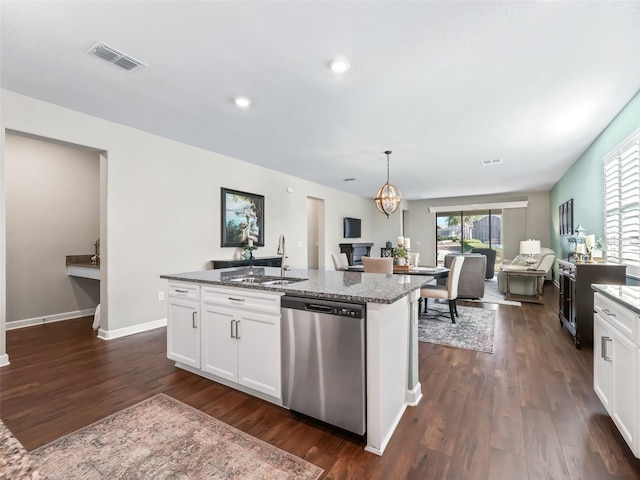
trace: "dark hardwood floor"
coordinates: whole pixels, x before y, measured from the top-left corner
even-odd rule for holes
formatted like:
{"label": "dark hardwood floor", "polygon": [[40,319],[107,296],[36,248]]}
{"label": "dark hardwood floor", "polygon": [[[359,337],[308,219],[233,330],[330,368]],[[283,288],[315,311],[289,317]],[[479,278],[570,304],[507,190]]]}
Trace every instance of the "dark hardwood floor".
{"label": "dark hardwood floor", "polygon": [[408,408],[383,457],[364,452],[362,442],[311,421],[298,418],[286,410],[176,368],[166,357],[166,331],[161,329],[110,341],[98,340],[91,328],[91,317],[6,332],[10,365],[0,369],[0,416],[28,451],[153,395],[163,392],[250,434],[305,459],[325,469],[324,479],[436,479],[441,480],[640,479],[640,463],[632,454],[592,390],[592,349],[576,350],[568,333],[559,327],[557,312],[557,289],[548,283],[545,289],[545,305],[525,304],[521,307],[486,305],[497,311],[496,348],[494,355],[420,342],[420,379],[424,396],[418,407]]}

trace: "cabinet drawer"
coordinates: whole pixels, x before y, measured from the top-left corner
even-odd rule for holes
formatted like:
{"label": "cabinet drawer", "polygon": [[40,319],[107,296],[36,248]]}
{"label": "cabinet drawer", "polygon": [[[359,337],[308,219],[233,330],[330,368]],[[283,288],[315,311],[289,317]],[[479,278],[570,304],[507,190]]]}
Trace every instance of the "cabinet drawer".
{"label": "cabinet drawer", "polygon": [[198,285],[186,283],[173,282],[168,284],[168,296],[172,297],[185,298],[195,300],[200,300],[200,286]]}
{"label": "cabinet drawer", "polygon": [[275,293],[267,293],[258,290],[234,288],[214,287],[202,287],[202,301],[205,303],[237,308],[238,309],[256,311],[271,314],[280,314],[280,294]]}
{"label": "cabinet drawer", "polygon": [[595,293],[594,298],[594,308],[600,315],[620,331],[622,335],[632,340],[637,344],[640,344],[640,332],[638,328],[638,323],[640,320],[634,313],[599,293]]}

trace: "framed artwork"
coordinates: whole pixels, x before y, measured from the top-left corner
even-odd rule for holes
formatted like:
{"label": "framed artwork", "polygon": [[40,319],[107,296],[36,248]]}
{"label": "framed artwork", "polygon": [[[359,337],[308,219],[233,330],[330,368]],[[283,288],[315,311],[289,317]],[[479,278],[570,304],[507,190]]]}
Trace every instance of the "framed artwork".
{"label": "framed artwork", "polygon": [[221,247],[242,247],[252,241],[254,246],[264,246],[264,196],[221,187]]}
{"label": "framed artwork", "polygon": [[560,235],[571,235],[573,232],[573,199],[570,200],[560,205],[559,210],[559,225]]}

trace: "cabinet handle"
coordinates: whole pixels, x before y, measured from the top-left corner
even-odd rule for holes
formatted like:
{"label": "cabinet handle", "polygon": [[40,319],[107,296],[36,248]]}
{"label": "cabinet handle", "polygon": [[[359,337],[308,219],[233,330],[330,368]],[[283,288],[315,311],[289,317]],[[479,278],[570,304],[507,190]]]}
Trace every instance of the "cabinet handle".
{"label": "cabinet handle", "polygon": [[197,312],[194,311],[192,314],[192,328],[197,328],[197,316],[196,318]]}
{"label": "cabinet handle", "polygon": [[231,338],[235,338],[234,333],[234,326],[235,320],[231,320],[230,323],[230,327],[231,331],[230,334]]}
{"label": "cabinet handle", "polygon": [[175,292],[178,293],[183,294],[187,294],[188,292],[188,290],[176,289],[175,288]]}
{"label": "cabinet handle", "polygon": [[240,321],[236,321],[236,325],[235,336],[236,339],[240,339],[239,333],[239,329]]}
{"label": "cabinet handle", "polygon": [[607,315],[612,317],[616,317],[616,314],[609,312],[611,311],[607,309],[603,309],[603,312]]}
{"label": "cabinet handle", "polygon": [[246,300],[243,298],[238,298],[232,297],[228,297],[229,300],[232,301],[244,302]]}
{"label": "cabinet handle", "polygon": [[607,361],[611,362],[612,361],[611,357],[608,356],[607,350],[607,346],[606,342],[608,341],[612,341],[610,337],[601,337],[601,355],[604,360]]}

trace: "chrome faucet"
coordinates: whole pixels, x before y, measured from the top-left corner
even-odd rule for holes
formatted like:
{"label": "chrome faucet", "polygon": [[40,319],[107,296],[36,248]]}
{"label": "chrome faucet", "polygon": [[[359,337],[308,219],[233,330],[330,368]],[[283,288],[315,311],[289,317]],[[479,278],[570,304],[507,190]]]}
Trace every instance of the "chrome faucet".
{"label": "chrome faucet", "polygon": [[291,270],[291,266],[285,265],[285,259],[289,257],[286,256],[285,242],[285,238],[282,233],[279,238],[278,248],[276,253],[281,256],[281,277],[285,277],[285,272]]}

